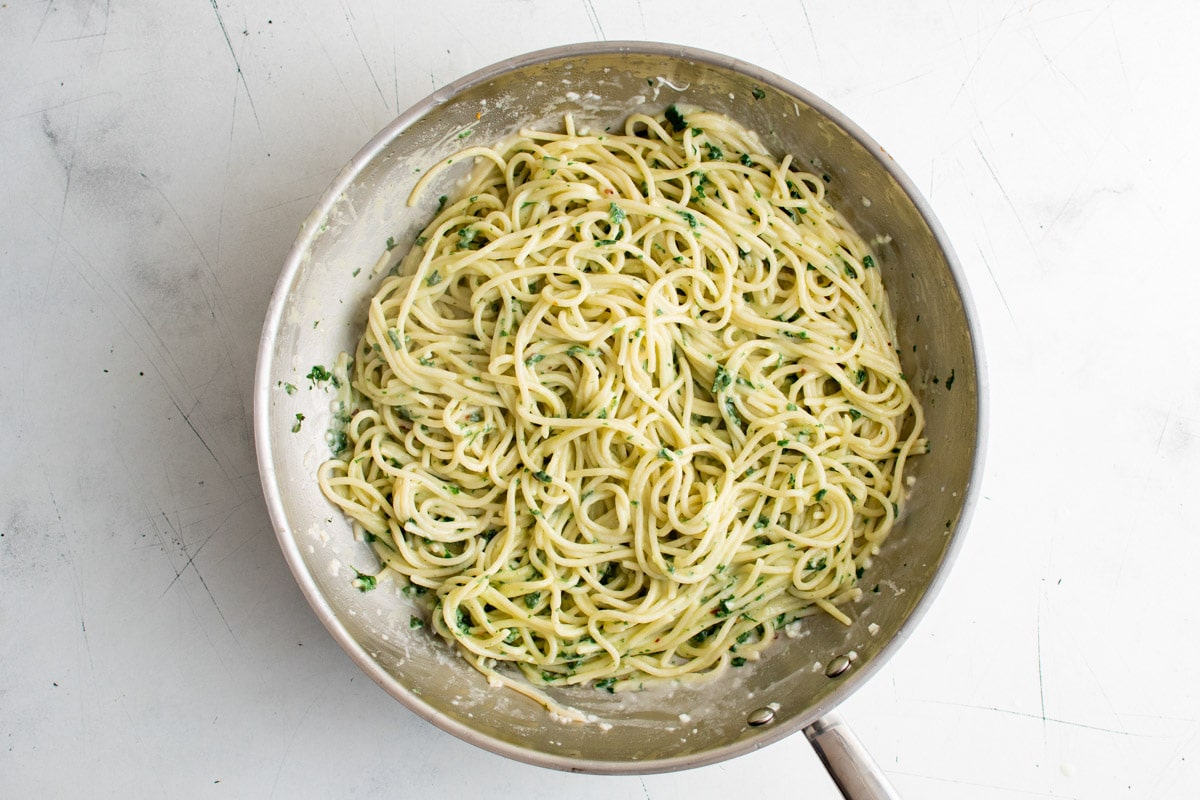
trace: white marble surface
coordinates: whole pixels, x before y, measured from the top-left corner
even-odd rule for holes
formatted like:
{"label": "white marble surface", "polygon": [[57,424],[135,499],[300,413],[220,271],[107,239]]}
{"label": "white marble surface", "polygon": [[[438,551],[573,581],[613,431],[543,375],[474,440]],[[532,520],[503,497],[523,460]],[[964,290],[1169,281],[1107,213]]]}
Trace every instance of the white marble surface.
{"label": "white marble surface", "polygon": [[0,399],[7,446],[0,457],[0,797],[317,797],[358,796],[642,798],[769,796],[835,797],[837,793],[800,737],[719,766],[639,779],[556,774],[481,752],[420,721],[361,675],[316,621],[285,567],[263,505],[252,443],[250,391],[261,321],[283,257],[305,215],[344,162],[382,125],[425,94],[477,68],[530,49],[598,38],[667,40],[728,53],[778,72],[829,100],[875,135],[927,194],[960,253],[981,317],[992,378],[992,436],[981,505],[946,587],[912,639],[842,711],[907,798],[1172,798],[1200,793],[1200,720],[1197,487],[1200,483],[1199,265],[1190,241],[1199,211],[1197,6],[1171,2],[688,2],[368,2],[10,0],[0,8],[0,322],[7,363]]}

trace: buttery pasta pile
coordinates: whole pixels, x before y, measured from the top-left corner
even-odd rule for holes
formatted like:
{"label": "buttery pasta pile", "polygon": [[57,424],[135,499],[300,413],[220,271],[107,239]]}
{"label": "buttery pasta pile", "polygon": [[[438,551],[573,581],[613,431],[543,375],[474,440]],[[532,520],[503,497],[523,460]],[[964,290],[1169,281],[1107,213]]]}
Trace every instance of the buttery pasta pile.
{"label": "buttery pasta pile", "polygon": [[867,245],[825,197],[826,178],[768,154],[755,134],[719,114],[671,106],[660,116],[630,115],[621,133],[588,133],[566,118],[564,132],[526,130],[494,147],[471,147],[434,166],[415,188],[410,205],[448,164],[475,161],[460,195],[441,199],[435,217],[372,299],[359,348],[342,362],[357,398],[342,453],[319,468],[321,489],[352,519],[397,584],[429,601],[431,626],[492,680],[541,699],[536,687],[589,683],[612,692],[662,679],[693,680],[757,659],[783,625],[817,612],[850,622],[839,606],[859,597],[858,579],[897,518],[907,458],[924,451],[922,412],[901,372],[893,324],[877,265]]}

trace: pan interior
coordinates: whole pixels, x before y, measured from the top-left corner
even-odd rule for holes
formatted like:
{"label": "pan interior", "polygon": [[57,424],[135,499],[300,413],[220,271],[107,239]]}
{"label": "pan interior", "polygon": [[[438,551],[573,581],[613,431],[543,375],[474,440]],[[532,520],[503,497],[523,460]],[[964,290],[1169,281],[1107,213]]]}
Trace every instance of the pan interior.
{"label": "pan interior", "polygon": [[[282,547],[311,604],[350,655],[387,690],[419,714],[469,741],[516,758],[556,768],[604,772],[644,772],[695,766],[745,752],[797,729],[833,706],[871,672],[899,640],[947,555],[968,495],[976,453],[979,393],[972,333],[950,256],[885,154],[848,123],[831,118],[821,102],[774,76],[720,57],[658,45],[612,46],[551,53],[486,70],[419,104],[367,147],[305,226],[281,278],[264,336],[256,410],[264,484]],[[556,722],[538,705],[510,691],[490,688],[480,675],[426,629],[410,630],[413,603],[385,581],[373,592],[361,593],[350,585],[356,569],[373,573],[377,562],[366,545],[354,542],[348,521],[322,497],[314,477],[319,463],[330,455],[323,433],[333,425],[329,394],[304,378],[314,364],[329,366],[340,351],[352,351],[362,330],[366,305],[382,277],[371,273],[389,237],[407,247],[461,173],[444,173],[415,209],[405,206],[409,191],[425,167],[461,148],[466,130],[471,144],[489,144],[525,125],[560,126],[564,112],[594,130],[617,125],[632,111],[657,112],[674,101],[721,111],[758,131],[775,155],[789,154],[828,173],[831,200],[875,248],[897,322],[903,367],[924,405],[932,453],[909,462],[914,481],[902,519],[865,577],[863,600],[846,610],[856,621],[849,628],[823,616],[812,619],[795,638],[780,637],[762,661],[727,672],[714,682],[614,695],[588,688],[553,692],[560,701],[596,717],[590,725]],[[836,657],[853,653],[853,666],[839,677],[826,678],[826,668]],[[765,706],[775,710],[773,723],[754,728],[746,717]],[[298,412],[306,417],[300,433],[292,433]]]}

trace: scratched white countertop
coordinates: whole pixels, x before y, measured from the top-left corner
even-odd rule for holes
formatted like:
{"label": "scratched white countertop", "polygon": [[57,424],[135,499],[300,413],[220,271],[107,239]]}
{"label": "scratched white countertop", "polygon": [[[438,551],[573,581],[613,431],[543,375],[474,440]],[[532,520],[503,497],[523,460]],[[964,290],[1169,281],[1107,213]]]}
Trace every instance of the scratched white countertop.
{"label": "scratched white countertop", "polygon": [[1200,5],[1161,1],[717,2],[281,2],[277,0],[8,0],[0,9],[0,329],[7,358],[0,399],[5,443],[0,465],[0,797],[402,797],[643,798],[779,796],[834,798],[837,791],[800,735],[721,765],[647,778],[565,775],[506,760],[456,740],[411,714],[360,673],[316,620],[284,563],[263,503],[252,438],[251,389],[263,316],[285,254],[305,217],[342,165],[378,130],[421,97],[473,70],[528,50],[595,39],[658,39],[726,53],[777,72],[828,100],[876,137],[928,197],[960,255],[979,315],[991,374],[991,435],[981,499],[953,570],[931,611],[889,663],[840,709],[903,795],[914,798],[1179,798],[1200,796],[1200,626],[1196,587],[1200,569],[1200,265],[1192,240],[1198,226]]}

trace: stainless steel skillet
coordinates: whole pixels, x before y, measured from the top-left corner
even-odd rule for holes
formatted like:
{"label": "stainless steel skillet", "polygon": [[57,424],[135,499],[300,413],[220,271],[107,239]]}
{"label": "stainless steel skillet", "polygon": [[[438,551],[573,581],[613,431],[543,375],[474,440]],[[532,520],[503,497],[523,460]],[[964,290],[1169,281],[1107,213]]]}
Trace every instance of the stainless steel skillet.
{"label": "stainless steel skillet", "polygon": [[[738,756],[805,728],[848,796],[888,796],[832,713],[837,704],[878,669],[911,631],[944,577],[974,502],[983,454],[986,384],[977,326],[957,259],[927,204],[884,150],[850,121],[805,90],[766,71],[724,56],[672,45],[612,42],[559,48],[520,56],[474,73],[427,98],[386,126],[340,173],[304,225],[285,263],[263,327],[255,391],[256,443],[265,496],[285,558],[317,615],[354,661],[389,693],[420,716],[466,741],[515,759],[555,769],[610,774],[650,773],[690,768]],[[332,395],[306,378],[314,365],[329,366],[338,353],[354,349],[377,278],[371,270],[388,240],[409,243],[457,176],[448,172],[417,209],[405,207],[409,191],[424,169],[465,144],[493,142],[527,124],[558,124],[566,111],[595,129],[617,124],[634,109],[656,112],[676,101],[724,112],[758,131],[773,152],[811,161],[827,174],[833,201],[875,245],[898,326],[903,367],[924,401],[932,453],[915,461],[915,479],[903,518],[866,577],[864,599],[849,610],[856,622],[848,628],[828,619],[816,619],[796,639],[780,638],[763,660],[705,685],[614,695],[585,688],[558,693],[561,701],[596,717],[595,724],[553,722],[541,707],[513,693],[492,688],[447,646],[424,630],[410,630],[411,599],[390,590],[361,593],[350,584],[355,572],[375,563],[366,545],[354,542],[348,524],[322,496],[313,476],[328,452]]]}

